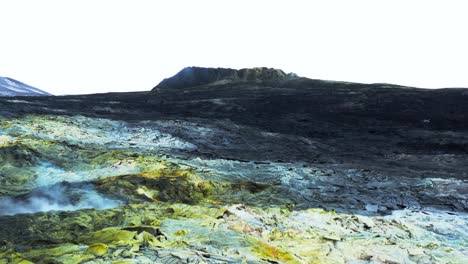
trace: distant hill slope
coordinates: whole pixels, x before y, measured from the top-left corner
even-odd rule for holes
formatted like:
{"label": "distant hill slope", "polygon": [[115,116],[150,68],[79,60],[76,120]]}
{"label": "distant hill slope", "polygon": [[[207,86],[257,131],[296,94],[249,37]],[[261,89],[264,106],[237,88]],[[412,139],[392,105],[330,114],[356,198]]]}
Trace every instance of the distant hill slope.
{"label": "distant hill slope", "polygon": [[158,90],[158,88],[185,88],[202,85],[216,85],[232,83],[239,83],[254,82],[258,83],[267,82],[282,82],[298,78],[297,74],[291,73],[287,74],[283,71],[279,69],[268,68],[264,67],[251,68],[242,69],[238,70],[226,68],[213,68],[191,67],[186,67],[172,77],[164,79],[163,81],[156,86],[154,90]]}
{"label": "distant hill slope", "polygon": [[36,88],[23,83],[13,79],[5,77],[0,77],[0,96],[46,96],[51,95],[51,94]]}

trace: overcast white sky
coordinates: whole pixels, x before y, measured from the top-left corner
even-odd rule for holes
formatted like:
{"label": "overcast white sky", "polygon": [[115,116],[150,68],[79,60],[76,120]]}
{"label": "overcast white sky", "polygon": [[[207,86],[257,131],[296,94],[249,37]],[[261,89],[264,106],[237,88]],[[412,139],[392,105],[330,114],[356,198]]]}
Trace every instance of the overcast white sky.
{"label": "overcast white sky", "polygon": [[468,1],[462,0],[400,0],[378,1],[374,0],[314,1],[235,0],[231,1],[211,0],[130,1],[108,0],[81,0],[77,1],[51,0],[0,0],[0,76],[7,76],[56,94],[69,94],[148,90],[158,84],[163,78],[171,76],[186,66],[222,67],[239,68],[262,66],[278,68],[310,78],[362,82],[383,82],[430,88],[443,87],[468,87]]}

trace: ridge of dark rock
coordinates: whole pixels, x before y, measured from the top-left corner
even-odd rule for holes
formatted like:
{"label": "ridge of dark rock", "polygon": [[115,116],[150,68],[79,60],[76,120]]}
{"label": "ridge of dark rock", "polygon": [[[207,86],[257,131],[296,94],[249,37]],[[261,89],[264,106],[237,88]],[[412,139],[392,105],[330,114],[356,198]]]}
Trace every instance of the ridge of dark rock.
{"label": "ridge of dark rock", "polygon": [[290,73],[288,74],[279,69],[260,67],[239,69],[239,70],[227,68],[214,68],[192,67],[186,67],[175,75],[160,82],[155,88],[176,88],[191,87],[200,85],[219,84],[247,82],[275,82],[291,80],[299,77],[295,73]]}

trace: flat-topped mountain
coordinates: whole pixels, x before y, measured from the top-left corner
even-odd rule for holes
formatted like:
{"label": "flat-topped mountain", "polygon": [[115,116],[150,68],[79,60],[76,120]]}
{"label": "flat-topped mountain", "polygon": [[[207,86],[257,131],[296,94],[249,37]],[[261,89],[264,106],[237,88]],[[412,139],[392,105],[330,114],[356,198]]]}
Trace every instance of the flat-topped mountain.
{"label": "flat-topped mountain", "polygon": [[40,89],[39,89],[18,81],[10,78],[4,77],[0,77],[0,96],[43,96],[52,95]]}
{"label": "flat-topped mountain", "polygon": [[297,74],[291,73],[287,74],[283,71],[279,69],[268,68],[264,67],[250,68],[240,69],[240,70],[225,68],[213,68],[191,67],[186,67],[172,77],[165,79],[154,88],[184,88],[202,85],[214,84],[212,85],[220,84],[246,82],[279,82],[298,78]]}

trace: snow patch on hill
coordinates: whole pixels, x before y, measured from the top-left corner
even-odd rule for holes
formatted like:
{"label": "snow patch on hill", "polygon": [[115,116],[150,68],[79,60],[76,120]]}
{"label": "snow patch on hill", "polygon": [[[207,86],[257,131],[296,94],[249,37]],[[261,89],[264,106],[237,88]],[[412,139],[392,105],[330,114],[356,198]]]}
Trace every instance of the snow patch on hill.
{"label": "snow patch on hill", "polygon": [[51,95],[51,94],[36,88],[15,80],[10,78],[2,77],[0,77],[0,96],[44,96]]}

